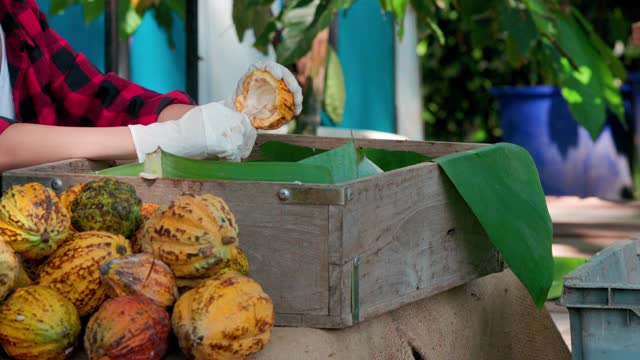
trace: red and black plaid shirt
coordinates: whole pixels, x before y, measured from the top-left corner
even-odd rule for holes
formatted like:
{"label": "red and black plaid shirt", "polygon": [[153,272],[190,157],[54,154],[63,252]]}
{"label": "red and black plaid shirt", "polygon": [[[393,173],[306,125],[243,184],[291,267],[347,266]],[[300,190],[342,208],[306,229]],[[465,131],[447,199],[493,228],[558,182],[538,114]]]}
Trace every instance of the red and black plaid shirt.
{"label": "red and black plaid shirt", "polygon": [[105,127],[135,124],[149,124],[156,121],[159,113],[168,105],[177,103],[193,104],[192,99],[184,93],[176,91],[163,95],[149,90],[123,79],[112,73],[104,75],[82,54],[74,51],[65,40],[49,27],[48,20],[34,0],[0,0],[0,23],[5,34],[6,53],[13,93],[16,116],[16,120],[0,118],[0,134],[13,122],[34,123],[63,126],[88,126]]}

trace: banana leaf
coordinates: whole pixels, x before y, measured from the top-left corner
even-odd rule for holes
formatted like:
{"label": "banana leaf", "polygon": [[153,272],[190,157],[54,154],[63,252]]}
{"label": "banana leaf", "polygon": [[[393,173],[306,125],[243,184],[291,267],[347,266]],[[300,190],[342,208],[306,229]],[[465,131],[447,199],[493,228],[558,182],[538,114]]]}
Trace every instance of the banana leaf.
{"label": "banana leaf", "polygon": [[[387,171],[393,170],[432,160],[432,158],[416,152],[408,151],[398,151],[367,147],[359,147],[358,152],[359,159],[365,156],[382,170]],[[260,154],[270,161],[300,161],[309,157],[323,153],[328,151],[323,149],[318,149],[275,141],[271,141],[263,144],[260,148]]]}
{"label": "banana leaf", "polygon": [[321,165],[286,162],[233,162],[202,160],[196,160],[177,156],[161,150],[148,154],[145,160],[144,172],[146,176],[165,178],[211,180],[269,181],[280,182],[294,182],[328,184],[334,183],[334,179],[329,168]]}
{"label": "banana leaf", "polygon": [[433,161],[439,164],[471,209],[496,247],[502,254],[507,264],[527,289],[537,306],[542,307],[546,299],[554,277],[554,263],[551,250],[552,238],[552,224],[535,164],[527,151],[521,147],[511,144],[502,143],[437,158]]}
{"label": "banana leaf", "polygon": [[138,176],[144,169],[144,164],[135,162],[137,163],[131,163],[113,167],[101,170],[95,172],[96,175],[111,176]]}
{"label": "banana leaf", "polygon": [[350,141],[345,144],[337,148],[309,157],[297,162],[297,164],[305,164],[316,165],[328,168],[333,176],[334,182],[339,183],[353,180],[358,177],[358,158],[356,149],[353,141]]}
{"label": "banana leaf", "polygon": [[150,178],[168,178],[210,180],[270,181],[279,182],[292,182],[330,184],[334,182],[329,168],[320,165],[289,162],[229,162],[213,160],[196,160],[181,157],[159,150],[147,155],[144,164],[133,163],[114,167],[95,172],[96,175],[111,176],[142,176]]}
{"label": "banana leaf", "polygon": [[357,173],[357,177],[362,178],[379,174],[385,172],[369,159],[365,156],[358,162]]}
{"label": "banana leaf", "polygon": [[379,149],[378,148],[362,147],[360,152],[384,171],[389,171],[433,160],[430,157],[416,152],[408,151],[399,151]]}
{"label": "banana leaf", "polygon": [[296,162],[304,159],[328,151],[323,149],[318,149],[275,141],[269,141],[261,145],[259,150],[261,155],[269,161],[284,162]]}
{"label": "banana leaf", "polygon": [[587,258],[563,257],[554,257],[554,276],[551,288],[547,296],[547,300],[555,300],[560,298],[562,293],[563,285],[563,277],[587,261]]}

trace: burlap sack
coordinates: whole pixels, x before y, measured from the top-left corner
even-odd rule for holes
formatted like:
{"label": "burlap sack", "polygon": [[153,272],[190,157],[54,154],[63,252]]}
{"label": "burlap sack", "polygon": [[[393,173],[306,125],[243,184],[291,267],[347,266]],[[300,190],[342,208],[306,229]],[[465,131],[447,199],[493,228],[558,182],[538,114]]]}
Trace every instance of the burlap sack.
{"label": "burlap sack", "polygon": [[571,358],[570,352],[547,311],[536,309],[526,290],[511,271],[507,270],[502,273],[490,275],[433,297],[408,305],[395,311],[343,330],[324,330],[301,328],[274,328],[270,342],[264,350],[251,358],[255,360],[282,359],[370,359],[379,360],[448,359],[472,360],[491,359],[528,359],[563,360]]}

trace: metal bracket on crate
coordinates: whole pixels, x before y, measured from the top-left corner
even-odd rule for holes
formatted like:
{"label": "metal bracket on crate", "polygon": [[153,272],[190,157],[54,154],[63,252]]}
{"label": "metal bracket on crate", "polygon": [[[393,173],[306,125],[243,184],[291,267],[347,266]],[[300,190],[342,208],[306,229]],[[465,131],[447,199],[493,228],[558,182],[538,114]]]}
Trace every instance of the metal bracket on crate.
{"label": "metal bracket on crate", "polygon": [[42,184],[43,186],[50,187],[54,192],[58,193],[64,190],[64,182],[60,178],[51,176],[15,176],[11,177],[2,177],[2,192],[4,192],[12,186],[16,185],[20,185],[34,182]]}
{"label": "metal bracket on crate", "polygon": [[360,259],[358,255],[353,258],[353,265],[351,285],[352,299],[351,303],[352,311],[352,319],[354,324],[359,322],[360,318],[359,313],[360,308],[359,297],[359,269]]}
{"label": "metal bracket on crate", "polygon": [[296,186],[292,186],[279,189],[277,196],[283,203],[292,204],[326,205],[345,205],[347,201],[351,200],[352,196],[352,192],[351,188],[317,188]]}

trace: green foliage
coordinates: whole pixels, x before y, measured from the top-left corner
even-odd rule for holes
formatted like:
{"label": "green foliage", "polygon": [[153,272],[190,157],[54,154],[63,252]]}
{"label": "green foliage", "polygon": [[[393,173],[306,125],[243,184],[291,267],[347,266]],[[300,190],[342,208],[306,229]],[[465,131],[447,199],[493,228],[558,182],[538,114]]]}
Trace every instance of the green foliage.
{"label": "green foliage", "polygon": [[[147,11],[154,11],[154,18],[160,27],[165,31],[169,45],[172,49],[175,48],[175,40],[172,35],[173,23],[173,14],[177,14],[184,22],[186,15],[185,0],[147,0],[129,1],[123,0],[118,2],[118,15],[119,19],[118,28],[121,39],[125,40],[136,32],[142,22],[142,20]],[[83,16],[87,25],[91,23],[97,18],[104,13],[105,5],[104,0],[52,0],[50,7],[50,14],[55,15],[61,15],[70,6],[80,4],[82,7]]]}
{"label": "green foliage", "polygon": [[[624,112],[621,95],[615,81],[624,80],[625,72],[622,64],[579,11],[565,2],[536,0],[439,1],[433,0],[380,0],[381,8],[393,13],[399,26],[399,36],[402,37],[403,20],[409,4],[415,9],[426,49],[432,44],[428,43],[434,36],[439,46],[447,47],[448,36],[454,35],[457,44],[463,41],[477,62],[486,63],[496,61],[486,56],[497,50],[496,57],[500,62],[506,62],[510,72],[521,72],[526,86],[542,82],[559,86],[577,121],[585,127],[594,139],[598,136],[605,121],[607,107],[624,122]],[[271,39],[276,48],[278,61],[285,64],[291,64],[308,52],[315,35],[330,24],[336,11],[340,9],[347,9],[354,2],[346,0],[294,0],[285,2],[285,7],[279,15],[270,20],[271,26],[265,27],[270,34],[260,33],[255,46],[264,46],[264,39]],[[442,32],[443,22],[457,22],[455,32]],[[249,14],[264,5],[258,1],[251,4]],[[238,19],[237,29],[244,30],[247,26],[245,19]],[[464,102],[476,98],[449,97]],[[490,138],[490,135],[482,135],[476,132],[477,138]],[[481,86],[495,81],[481,81]],[[424,57],[431,58],[431,51]],[[474,116],[466,112],[465,117]],[[504,85],[516,85],[508,82]],[[468,128],[474,124],[462,126]],[[441,66],[449,65],[441,62]],[[479,87],[477,83],[471,87]]]}

